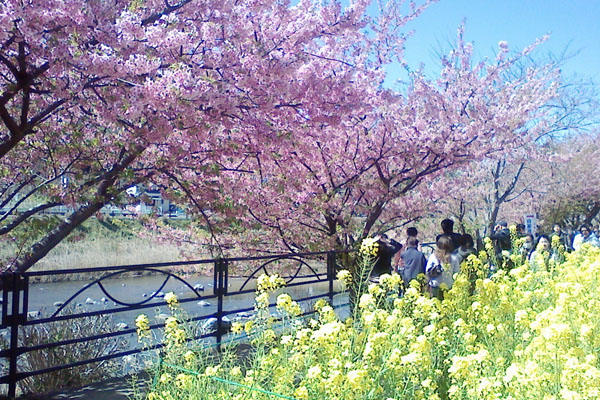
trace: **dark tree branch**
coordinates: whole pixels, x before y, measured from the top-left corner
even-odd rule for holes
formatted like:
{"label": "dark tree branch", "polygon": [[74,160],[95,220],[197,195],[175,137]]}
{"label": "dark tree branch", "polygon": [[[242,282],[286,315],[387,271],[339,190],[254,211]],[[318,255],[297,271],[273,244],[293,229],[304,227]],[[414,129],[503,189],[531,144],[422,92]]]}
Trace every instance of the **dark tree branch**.
{"label": "dark tree branch", "polygon": [[170,14],[170,13],[175,11],[182,7],[191,2],[191,0],[182,0],[179,4],[173,5],[169,5],[167,2],[165,9],[162,11],[151,16],[147,18],[142,21],[142,26],[150,25],[151,24],[157,21],[163,16]]}
{"label": "dark tree branch", "polygon": [[105,174],[105,180],[99,184],[94,200],[81,206],[66,218],[31,247],[29,251],[19,257],[10,268],[15,271],[23,272],[32,267],[33,265],[44,257],[76,228],[96,213],[104,206],[110,202],[115,195],[115,184],[120,174],[143,152],[144,148],[140,146],[136,146],[120,163],[114,165],[112,169]]}
{"label": "dark tree branch", "polygon": [[62,205],[62,203],[54,202],[46,203],[30,209],[21,214],[20,214],[4,227],[0,227],[0,236],[8,233],[12,230],[19,226],[19,225],[25,221],[30,217],[38,213],[47,209]]}

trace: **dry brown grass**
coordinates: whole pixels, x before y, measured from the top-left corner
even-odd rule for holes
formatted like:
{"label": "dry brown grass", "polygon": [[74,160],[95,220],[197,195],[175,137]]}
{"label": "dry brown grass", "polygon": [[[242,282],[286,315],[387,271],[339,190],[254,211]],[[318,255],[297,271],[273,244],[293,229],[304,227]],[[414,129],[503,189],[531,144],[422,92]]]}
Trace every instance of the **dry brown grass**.
{"label": "dry brown grass", "polygon": [[176,261],[182,260],[178,246],[155,243],[147,239],[137,238],[118,239],[112,238],[98,238],[91,240],[84,240],[72,243],[64,242],[60,244],[43,259],[35,265],[33,270],[48,270],[101,267],[117,265],[124,265],[154,263]]}
{"label": "dry brown grass", "polygon": [[[111,237],[104,238],[90,238],[75,242],[63,241],[45,257],[32,267],[29,271],[49,271],[79,268],[87,268],[169,262],[180,261],[184,260],[180,252],[180,248],[173,244],[162,244],[138,237],[119,238]],[[80,280],[90,279],[90,274],[79,275],[72,274],[68,275],[43,276],[33,280],[35,281]],[[14,256],[16,250],[5,244],[0,250],[0,256],[7,257]],[[192,273],[204,272],[190,266],[191,267],[178,267],[177,272]]]}
{"label": "dry brown grass", "polygon": [[[58,245],[46,256],[30,269],[30,271],[51,271],[73,269],[144,264],[151,264],[189,260],[212,259],[213,257],[205,247],[189,244],[185,248],[173,244],[158,242],[149,238],[140,236],[142,232],[149,236],[153,232],[145,232],[143,227],[139,222],[126,220],[116,220],[99,222],[91,220],[83,229],[86,233],[76,232]],[[247,276],[266,261],[241,261],[230,264],[229,276]],[[178,274],[200,274],[213,275],[213,263],[197,265],[187,265],[167,268],[172,272]],[[100,277],[101,273],[70,274],[33,277],[31,281],[86,280]],[[17,246],[5,241],[0,241],[0,260],[10,260],[18,254]],[[268,265],[268,271],[276,270],[281,274],[290,274],[299,266],[291,262],[275,262]],[[230,252],[226,256],[248,256],[245,252]],[[140,275],[139,271],[129,275]],[[3,265],[11,265],[9,261]]]}

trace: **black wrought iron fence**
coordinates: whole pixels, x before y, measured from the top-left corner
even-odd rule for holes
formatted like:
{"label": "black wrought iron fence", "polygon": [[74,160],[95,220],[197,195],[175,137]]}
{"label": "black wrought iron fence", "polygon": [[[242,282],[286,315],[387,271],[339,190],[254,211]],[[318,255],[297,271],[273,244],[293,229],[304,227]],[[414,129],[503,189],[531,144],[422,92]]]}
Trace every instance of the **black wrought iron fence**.
{"label": "black wrought iron fence", "polygon": [[[240,302],[235,308],[228,307],[228,299],[238,296],[252,297],[255,289],[255,279],[263,273],[271,274],[277,272],[285,278],[288,288],[300,287],[309,288],[306,293],[293,296],[300,303],[328,297],[332,304],[336,293],[335,272],[339,265],[338,259],[342,251],[284,254],[256,257],[241,257],[166,263],[18,273],[5,273],[0,276],[2,283],[2,315],[0,329],[8,333],[8,347],[0,350],[0,359],[4,360],[6,373],[0,377],[0,385],[8,385],[8,397],[14,399],[18,382],[29,377],[127,356],[162,347],[160,343],[149,347],[131,344],[130,348],[99,356],[60,365],[53,365],[35,370],[22,370],[19,359],[28,353],[112,338],[119,338],[135,335],[136,327],[123,326],[110,332],[90,332],[81,337],[24,345],[21,339],[23,328],[98,316],[112,316],[134,311],[139,312],[149,308],[167,307],[162,291],[176,283],[185,294],[178,301],[183,305],[192,302],[217,302],[212,311],[191,316],[190,322],[205,323],[210,322],[214,329],[208,329],[196,335],[195,340],[210,340],[218,347],[227,333],[231,314],[251,313],[254,308],[252,301]],[[30,312],[29,305],[31,298],[31,281],[38,278],[67,274],[86,274],[90,276],[101,274],[99,278],[93,279],[77,290],[67,299],[53,304],[58,308],[49,316],[40,316]],[[118,295],[114,292],[115,278],[133,274],[151,273],[163,278],[153,292],[148,294],[141,300],[131,300],[131,296]],[[174,267],[198,265],[213,265],[213,280],[206,286],[212,286],[212,293],[200,286],[191,284],[183,277],[168,270]],[[104,307],[100,310],[85,310],[82,306],[74,309],[69,307],[92,289],[103,294]],[[236,263],[250,263],[253,267],[247,276],[234,278],[230,277],[231,267]],[[150,330],[162,329],[163,323],[150,324]],[[112,302],[113,307],[106,306]]]}

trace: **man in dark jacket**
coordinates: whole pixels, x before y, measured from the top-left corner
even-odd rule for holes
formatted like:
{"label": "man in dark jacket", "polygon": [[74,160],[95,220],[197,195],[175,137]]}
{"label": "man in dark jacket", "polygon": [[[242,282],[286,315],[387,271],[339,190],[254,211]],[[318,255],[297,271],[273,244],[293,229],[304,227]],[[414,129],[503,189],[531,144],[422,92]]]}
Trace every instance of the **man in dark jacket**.
{"label": "man in dark jacket", "polygon": [[393,257],[396,253],[402,249],[402,245],[393,239],[389,239],[386,234],[382,234],[378,240],[379,246],[378,255],[377,260],[373,268],[371,275],[373,277],[377,277],[381,275],[386,273],[388,274],[392,272],[392,261]]}
{"label": "man in dark jacket", "polygon": [[551,234],[551,238],[555,236],[559,236],[559,244],[561,244],[564,246],[565,250],[571,250],[570,246],[571,242],[569,236],[566,232],[562,231],[561,227],[559,224],[555,224],[553,228],[553,233]]}
{"label": "man in dark jacket", "polygon": [[448,236],[452,241],[455,250],[460,246],[460,240],[461,234],[453,232],[454,221],[451,219],[445,219],[441,221],[442,234],[441,234],[436,237],[436,244],[440,237],[444,236]]}
{"label": "man in dark jacket", "polygon": [[405,287],[408,287],[410,281],[416,278],[418,274],[425,272],[425,268],[427,261],[423,253],[417,249],[419,243],[416,237],[408,237],[406,248],[401,255],[401,264],[398,268],[404,282]]}
{"label": "man in dark jacket", "polygon": [[512,243],[509,230],[506,221],[501,221],[495,226],[494,231],[490,238],[492,239],[497,256],[501,258],[501,252],[504,250],[511,252],[512,248]]}

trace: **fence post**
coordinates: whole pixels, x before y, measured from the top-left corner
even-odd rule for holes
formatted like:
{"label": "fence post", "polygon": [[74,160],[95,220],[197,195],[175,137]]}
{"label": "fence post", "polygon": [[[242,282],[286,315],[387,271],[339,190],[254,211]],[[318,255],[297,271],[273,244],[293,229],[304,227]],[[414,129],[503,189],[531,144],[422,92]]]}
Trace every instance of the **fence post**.
{"label": "fence post", "polygon": [[216,316],[217,322],[217,327],[216,340],[217,348],[219,351],[222,339],[223,329],[223,308],[224,296],[227,291],[228,269],[228,261],[221,259],[215,260],[215,278],[214,293],[217,297],[218,304],[217,305],[217,312]]}
{"label": "fence post", "polygon": [[[17,361],[19,354],[18,342],[19,326],[26,321],[27,309],[26,311],[27,302],[25,290],[26,282],[21,274],[15,272],[3,274],[2,276],[4,297],[2,307],[2,327],[10,327],[10,339],[8,356],[9,360],[8,389],[8,398],[16,398],[17,374]],[[21,293],[24,293],[23,308],[20,303]],[[10,312],[8,305],[10,301]]]}
{"label": "fence post", "polygon": [[336,253],[333,251],[329,251],[327,254],[327,268],[328,290],[329,300],[331,305],[333,306],[334,288],[333,289],[335,276],[336,258]]}

